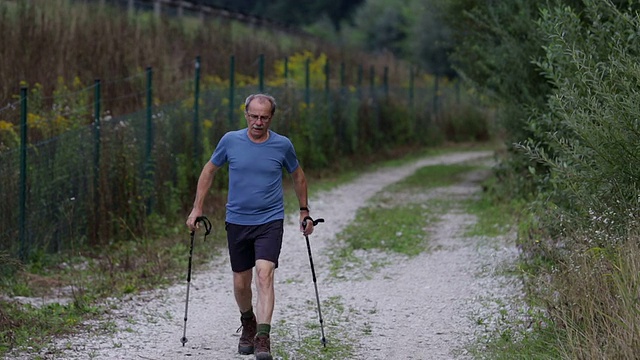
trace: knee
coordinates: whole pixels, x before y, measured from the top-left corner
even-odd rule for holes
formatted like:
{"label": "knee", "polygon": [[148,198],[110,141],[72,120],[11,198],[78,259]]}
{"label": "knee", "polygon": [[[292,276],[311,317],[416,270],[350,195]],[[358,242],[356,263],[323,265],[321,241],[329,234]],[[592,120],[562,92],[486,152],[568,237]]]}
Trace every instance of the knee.
{"label": "knee", "polygon": [[272,286],[274,277],[274,269],[268,268],[260,268],[260,266],[257,270],[257,278],[258,286],[267,287],[268,287]]}
{"label": "knee", "polygon": [[251,274],[249,271],[248,275],[245,271],[245,273],[234,273],[234,288],[238,291],[243,291],[250,290],[251,288]]}

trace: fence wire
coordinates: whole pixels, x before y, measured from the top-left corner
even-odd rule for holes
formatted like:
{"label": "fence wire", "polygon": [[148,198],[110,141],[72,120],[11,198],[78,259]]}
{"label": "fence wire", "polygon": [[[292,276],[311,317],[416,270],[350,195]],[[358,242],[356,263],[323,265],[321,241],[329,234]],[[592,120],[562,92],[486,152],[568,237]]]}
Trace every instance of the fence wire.
{"label": "fence wire", "polygon": [[[109,92],[109,98],[100,99],[97,86],[44,99],[56,103],[63,99],[68,106],[48,108],[41,104],[27,109],[26,114],[21,114],[20,102],[0,109],[0,251],[25,259],[34,253],[74,250],[142,236],[151,216],[170,217],[184,212],[185,204],[190,204],[200,170],[225,132],[246,127],[242,109],[247,95],[261,91],[273,95],[279,104],[271,129],[289,137],[294,144],[300,160],[306,169],[323,168],[343,156],[373,153],[385,148],[421,142],[427,135],[438,102],[451,107],[452,87],[440,87],[440,95],[428,88],[391,87],[380,80],[377,84],[336,85],[336,81],[319,81],[333,86],[322,88],[301,87],[284,80],[277,85],[262,81],[244,86],[209,84],[179,100],[162,104],[147,97],[153,90],[152,85],[145,88],[143,76],[134,76],[128,93]],[[115,116],[109,112],[109,104],[122,100],[140,104],[138,112]],[[192,89],[198,78],[190,81],[180,80],[175,86]],[[45,132],[34,122],[36,117],[56,131]],[[58,117],[77,118],[75,122],[55,123]],[[216,188],[224,187],[224,175],[217,177]],[[21,131],[27,131],[27,142],[20,142]],[[121,79],[104,82],[104,86],[125,81]],[[194,106],[199,98],[197,116]]]}

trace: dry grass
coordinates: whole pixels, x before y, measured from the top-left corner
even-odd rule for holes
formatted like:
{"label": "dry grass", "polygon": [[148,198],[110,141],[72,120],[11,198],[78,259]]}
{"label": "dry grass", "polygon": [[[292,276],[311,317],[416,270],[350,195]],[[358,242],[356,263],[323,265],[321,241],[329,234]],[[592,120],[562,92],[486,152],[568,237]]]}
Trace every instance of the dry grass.
{"label": "dry grass", "polygon": [[640,248],[636,238],[617,248],[606,249],[602,248],[577,249],[555,266],[552,272],[541,277],[547,281],[540,288],[545,289],[543,298],[550,317],[563,335],[557,345],[566,358],[579,359],[636,359],[640,349]]}
{"label": "dry grass", "polygon": [[[212,77],[227,79],[229,75],[230,56],[234,55],[236,73],[256,77],[258,73],[258,56],[265,55],[265,77],[275,76],[275,62],[287,56],[306,50],[314,54],[325,53],[333,65],[344,61],[349,70],[361,65],[367,70],[370,66],[389,66],[391,80],[406,78],[407,68],[388,54],[374,56],[351,50],[345,51],[326,43],[265,28],[245,27],[211,19],[202,22],[194,18],[155,18],[152,14],[140,13],[136,16],[129,16],[124,9],[108,7],[91,2],[72,2],[68,0],[20,0],[0,3],[0,35],[2,42],[0,49],[0,104],[6,104],[18,93],[21,81],[31,85],[42,84],[44,93],[52,94],[61,78],[69,82],[77,77],[84,86],[92,85],[95,79],[105,79],[103,99],[108,100],[143,91],[144,69],[151,67],[160,70],[158,78],[154,78],[154,95],[159,101],[176,99],[178,94],[185,90],[184,81],[192,80],[194,58],[201,55],[203,72]],[[144,97],[131,96],[130,101],[119,101],[117,106],[105,106],[118,115],[139,109]],[[114,80],[140,76],[140,82]],[[337,69],[332,76],[339,78]]]}

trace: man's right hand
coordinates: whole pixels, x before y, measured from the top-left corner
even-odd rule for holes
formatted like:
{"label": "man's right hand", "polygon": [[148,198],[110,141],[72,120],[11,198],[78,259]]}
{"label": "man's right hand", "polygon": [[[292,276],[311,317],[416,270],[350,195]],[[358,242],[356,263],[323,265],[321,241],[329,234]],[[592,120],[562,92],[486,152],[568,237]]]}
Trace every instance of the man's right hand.
{"label": "man's right hand", "polygon": [[202,216],[202,210],[194,208],[187,219],[186,224],[190,231],[195,231],[198,227],[199,229],[199,223],[195,221],[199,218],[198,217]]}

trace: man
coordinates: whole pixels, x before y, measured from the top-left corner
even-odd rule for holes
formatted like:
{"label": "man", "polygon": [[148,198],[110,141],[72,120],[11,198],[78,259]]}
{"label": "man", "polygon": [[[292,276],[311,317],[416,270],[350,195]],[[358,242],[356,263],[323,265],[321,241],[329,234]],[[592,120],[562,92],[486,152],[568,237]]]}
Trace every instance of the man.
{"label": "man", "polygon": [[[306,177],[297,159],[293,145],[288,138],[269,130],[276,108],[276,102],[273,97],[263,94],[253,94],[246,98],[244,115],[247,122],[247,128],[226,133],[219,142],[210,160],[204,167],[199,178],[193,208],[185,224],[193,231],[197,227],[196,218],[202,215],[203,205],[216,171],[225,164],[229,164],[229,185],[226,209],[226,227],[229,253],[233,277],[234,295],[241,314],[242,333],[238,347],[239,354],[255,354],[255,359],[272,359],[270,352],[270,327],[274,306],[274,274],[277,267],[283,236],[284,209],[282,175],[283,167],[292,177],[295,191],[300,207],[300,229],[304,235],[310,235],[314,228],[312,221],[308,221],[303,228],[302,223],[309,214]],[[255,316],[252,305],[252,280],[254,266],[256,271],[257,302]]]}

